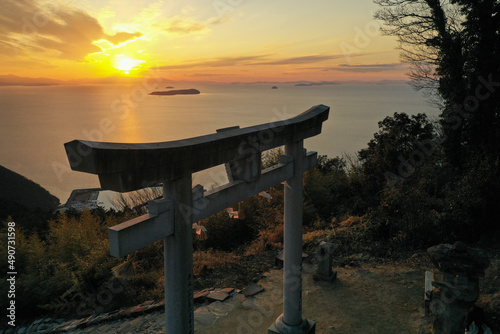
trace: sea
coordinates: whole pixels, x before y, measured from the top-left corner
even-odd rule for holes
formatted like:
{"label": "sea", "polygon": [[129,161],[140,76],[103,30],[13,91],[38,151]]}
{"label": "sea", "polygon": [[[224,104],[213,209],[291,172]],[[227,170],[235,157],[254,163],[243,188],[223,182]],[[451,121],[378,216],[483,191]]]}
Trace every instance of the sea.
{"label": "sea", "polygon": [[[334,85],[297,86],[293,84],[274,84],[262,83],[258,84],[195,84],[176,86],[175,89],[197,88],[202,93],[198,95],[155,96],[148,94],[151,87],[139,84],[133,85],[21,86],[0,86],[0,164],[38,183],[65,203],[72,191],[76,189],[100,187],[97,176],[70,170],[63,144],[76,139],[110,142],[137,143],[170,141],[214,133],[219,129],[237,125],[241,128],[290,118],[318,104],[330,106],[330,118],[324,123],[321,134],[304,142],[307,149],[329,157],[352,155],[365,147],[378,129],[378,122],[399,111],[410,114],[425,113],[432,118],[437,118],[439,111],[406,83],[345,83]],[[211,182],[206,174],[198,173],[192,182],[203,184]],[[271,89],[272,85],[277,85],[279,89]],[[157,90],[166,90],[164,86]]]}

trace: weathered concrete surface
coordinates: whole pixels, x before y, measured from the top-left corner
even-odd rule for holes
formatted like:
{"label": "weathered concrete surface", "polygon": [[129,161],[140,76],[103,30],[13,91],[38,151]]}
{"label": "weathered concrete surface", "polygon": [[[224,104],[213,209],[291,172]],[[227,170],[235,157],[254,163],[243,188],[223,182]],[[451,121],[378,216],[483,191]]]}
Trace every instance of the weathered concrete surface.
{"label": "weathered concrete surface", "polygon": [[[383,267],[365,269],[367,270],[336,268],[339,277],[334,283],[313,281],[313,277],[316,267],[309,264],[304,264],[303,283],[303,295],[304,317],[316,321],[316,334],[347,334],[404,333],[428,333],[423,330],[426,325],[422,300],[423,286],[423,272],[405,268]],[[231,303],[232,308],[225,317],[219,319],[209,326],[196,322],[195,333],[212,334],[256,334],[267,333],[270,324],[282,313],[283,299],[282,270],[272,270],[258,283],[266,290],[254,297],[246,298],[239,293],[224,303]]]}
{"label": "weathered concrete surface", "polygon": [[232,161],[237,161],[257,155],[266,150],[281,146],[291,141],[297,141],[317,135],[321,133],[322,123],[328,119],[329,107],[322,105],[318,105],[295,117],[285,120],[239,129],[224,131],[214,134],[169,142],[137,144],[109,143],[75,140],[64,145],[72,169],[78,171],[99,175],[100,184],[103,189],[123,192],[135,190],[155,185],[166,180],[171,180],[192,173]]}

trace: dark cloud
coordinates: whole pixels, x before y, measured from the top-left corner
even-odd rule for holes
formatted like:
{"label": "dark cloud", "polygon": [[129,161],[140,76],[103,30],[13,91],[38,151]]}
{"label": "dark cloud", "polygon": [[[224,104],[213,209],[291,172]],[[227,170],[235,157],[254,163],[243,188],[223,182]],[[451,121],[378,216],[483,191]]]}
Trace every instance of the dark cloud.
{"label": "dark cloud", "polygon": [[[80,10],[63,6],[55,2],[48,2],[44,4],[38,3],[33,0],[4,0],[0,14],[0,44],[12,46],[17,55],[33,55],[34,52],[51,54],[57,52],[56,57],[78,61],[83,60],[87,54],[101,51],[101,49],[92,43],[97,40],[105,39],[114,44],[118,44],[141,36],[141,33],[132,33],[122,32],[112,35],[106,34],[97,20],[86,13]],[[0,51],[5,51],[1,47]]]}
{"label": "dark cloud", "polygon": [[113,35],[106,35],[105,39],[112,43],[112,44],[117,45],[124,42],[137,38],[141,37],[143,33],[137,33],[119,32]]}

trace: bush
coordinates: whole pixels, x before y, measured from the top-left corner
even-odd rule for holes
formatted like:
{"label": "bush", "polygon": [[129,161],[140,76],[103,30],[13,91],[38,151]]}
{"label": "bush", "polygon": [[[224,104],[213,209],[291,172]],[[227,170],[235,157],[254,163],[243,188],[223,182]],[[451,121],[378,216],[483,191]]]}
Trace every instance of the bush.
{"label": "bush", "polygon": [[198,241],[201,249],[206,249],[210,248],[218,250],[229,251],[237,248],[252,239],[253,235],[245,220],[231,218],[225,210],[211,216],[199,224],[202,225],[207,229],[207,236],[206,240]]}

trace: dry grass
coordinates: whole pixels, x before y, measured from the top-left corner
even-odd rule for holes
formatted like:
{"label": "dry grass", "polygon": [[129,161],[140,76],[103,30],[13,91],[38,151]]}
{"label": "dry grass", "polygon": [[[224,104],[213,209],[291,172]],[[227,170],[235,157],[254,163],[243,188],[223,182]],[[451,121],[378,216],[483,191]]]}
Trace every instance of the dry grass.
{"label": "dry grass", "polygon": [[244,256],[250,256],[263,254],[266,250],[268,245],[265,239],[263,238],[258,238],[253,242],[249,245],[244,254]]}
{"label": "dry grass", "polygon": [[278,224],[273,227],[263,230],[259,232],[259,237],[250,244],[245,251],[244,256],[262,255],[267,249],[276,248],[283,248],[283,238],[284,228],[283,224]]}
{"label": "dry grass", "polygon": [[203,270],[210,269],[215,269],[223,267],[228,264],[237,264],[241,257],[232,253],[219,251],[209,250],[207,251],[197,251],[193,253],[193,273],[195,276],[200,274]]}
{"label": "dry grass", "polygon": [[329,240],[334,230],[328,229],[324,230],[316,230],[308,232],[303,235],[303,249],[309,252],[315,252],[316,248],[322,240],[323,241]]}

